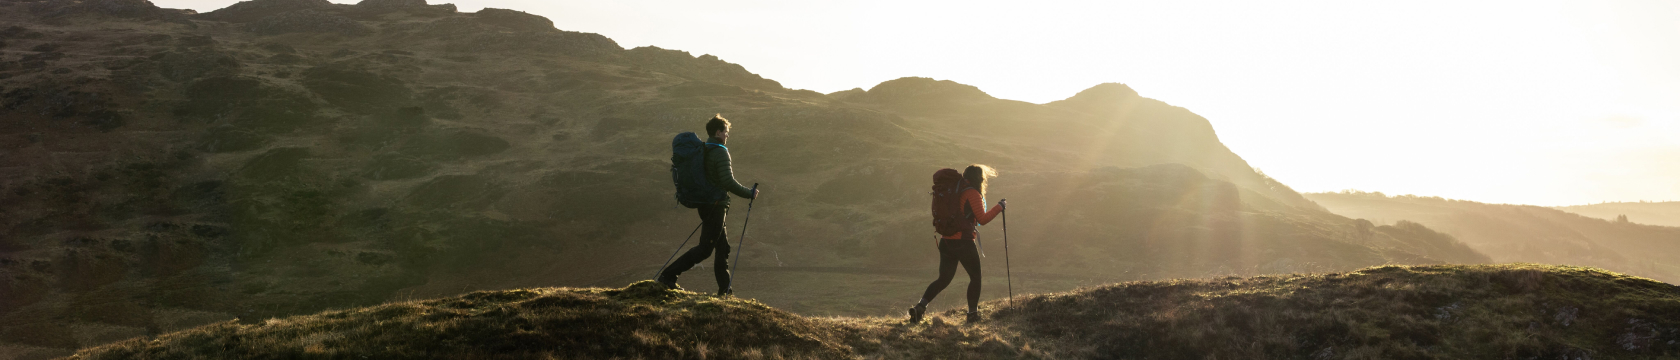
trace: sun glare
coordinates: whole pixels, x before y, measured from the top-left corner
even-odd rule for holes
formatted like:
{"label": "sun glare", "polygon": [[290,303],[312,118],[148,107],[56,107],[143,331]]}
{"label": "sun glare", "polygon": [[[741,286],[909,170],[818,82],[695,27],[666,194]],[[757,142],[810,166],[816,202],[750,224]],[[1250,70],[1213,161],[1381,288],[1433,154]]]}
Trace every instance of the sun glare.
{"label": "sun glare", "polygon": [[[996,97],[1041,103],[1062,99],[1102,82],[1126,83],[1146,96],[1190,109],[1210,119],[1224,143],[1252,164],[1301,191],[1331,191],[1350,188],[1504,203],[1567,205],[1600,201],[1680,200],[1680,186],[1665,180],[1680,175],[1680,127],[1680,48],[1680,4],[1660,1],[1421,1],[1386,3],[1327,1],[1256,2],[1080,1],[1019,2],[859,1],[841,4],[741,0],[703,3],[668,1],[455,1],[463,12],[488,7],[519,9],[552,18],[560,29],[604,34],[625,47],[651,46],[714,55],[790,87],[830,93],[906,76],[920,76],[974,85]],[[233,1],[159,0],[159,6],[214,10]]]}

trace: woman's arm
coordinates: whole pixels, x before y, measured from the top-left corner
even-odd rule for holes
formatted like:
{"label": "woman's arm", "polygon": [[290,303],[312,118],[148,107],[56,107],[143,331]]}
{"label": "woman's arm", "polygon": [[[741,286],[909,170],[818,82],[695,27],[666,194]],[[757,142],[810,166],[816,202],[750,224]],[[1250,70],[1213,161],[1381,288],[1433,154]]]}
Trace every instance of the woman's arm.
{"label": "woman's arm", "polygon": [[984,225],[990,222],[994,218],[1002,212],[1002,204],[993,206],[990,211],[986,211],[984,200],[980,195],[977,190],[970,189],[964,192],[964,197],[971,208],[972,213],[975,214],[975,219],[978,224]]}

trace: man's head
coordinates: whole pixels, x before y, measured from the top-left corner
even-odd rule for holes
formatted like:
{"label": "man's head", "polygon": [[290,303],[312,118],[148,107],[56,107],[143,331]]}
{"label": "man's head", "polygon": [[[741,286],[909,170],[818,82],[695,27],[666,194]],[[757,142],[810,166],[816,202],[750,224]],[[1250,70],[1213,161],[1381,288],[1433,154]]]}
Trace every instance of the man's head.
{"label": "man's head", "polygon": [[718,114],[708,121],[706,125],[707,134],[711,137],[717,138],[721,141],[725,141],[728,136],[728,131],[731,125],[729,121]]}

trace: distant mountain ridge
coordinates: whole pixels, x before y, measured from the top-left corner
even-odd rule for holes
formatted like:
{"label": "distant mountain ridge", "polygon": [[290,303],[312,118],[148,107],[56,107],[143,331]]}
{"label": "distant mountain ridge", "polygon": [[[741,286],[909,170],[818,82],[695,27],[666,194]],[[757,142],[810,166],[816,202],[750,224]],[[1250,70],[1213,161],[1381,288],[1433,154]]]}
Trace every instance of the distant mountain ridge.
{"label": "distant mountain ridge", "polygon": [[1661,226],[1680,227],[1680,201],[1672,201],[1670,202],[1618,202],[1583,205],[1551,207],[1555,209],[1590,217],[1614,221],[1620,216],[1625,217],[1628,222]]}
{"label": "distant mountain ridge", "polygon": [[1498,262],[1564,263],[1594,266],[1671,282],[1680,282],[1680,269],[1672,259],[1680,258],[1680,228],[1616,222],[1538,206],[1491,204],[1408,195],[1388,196],[1384,194],[1348,191],[1339,193],[1308,193],[1306,197],[1339,214],[1382,222],[1405,220],[1419,223],[1452,236]]}

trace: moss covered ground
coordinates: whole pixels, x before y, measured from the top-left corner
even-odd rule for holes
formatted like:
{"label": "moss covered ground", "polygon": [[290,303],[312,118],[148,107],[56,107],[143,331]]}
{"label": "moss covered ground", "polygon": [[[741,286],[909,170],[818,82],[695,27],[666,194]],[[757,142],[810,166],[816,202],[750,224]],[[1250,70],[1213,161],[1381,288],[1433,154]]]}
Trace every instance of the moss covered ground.
{"label": "moss covered ground", "polygon": [[1591,268],[1524,264],[1373,267],[1354,272],[1132,282],[986,302],[980,323],[964,324],[957,309],[945,310],[916,325],[894,317],[803,317],[747,299],[668,290],[645,280],[622,288],[546,288],[475,292],[451,298],[412,301],[269,320],[259,324],[224,323],[82,350],[71,359],[321,358],[326,359],[461,358],[636,359],[1062,358],[1437,359],[1470,358],[1531,359],[1628,359],[1680,357],[1680,287]]}

